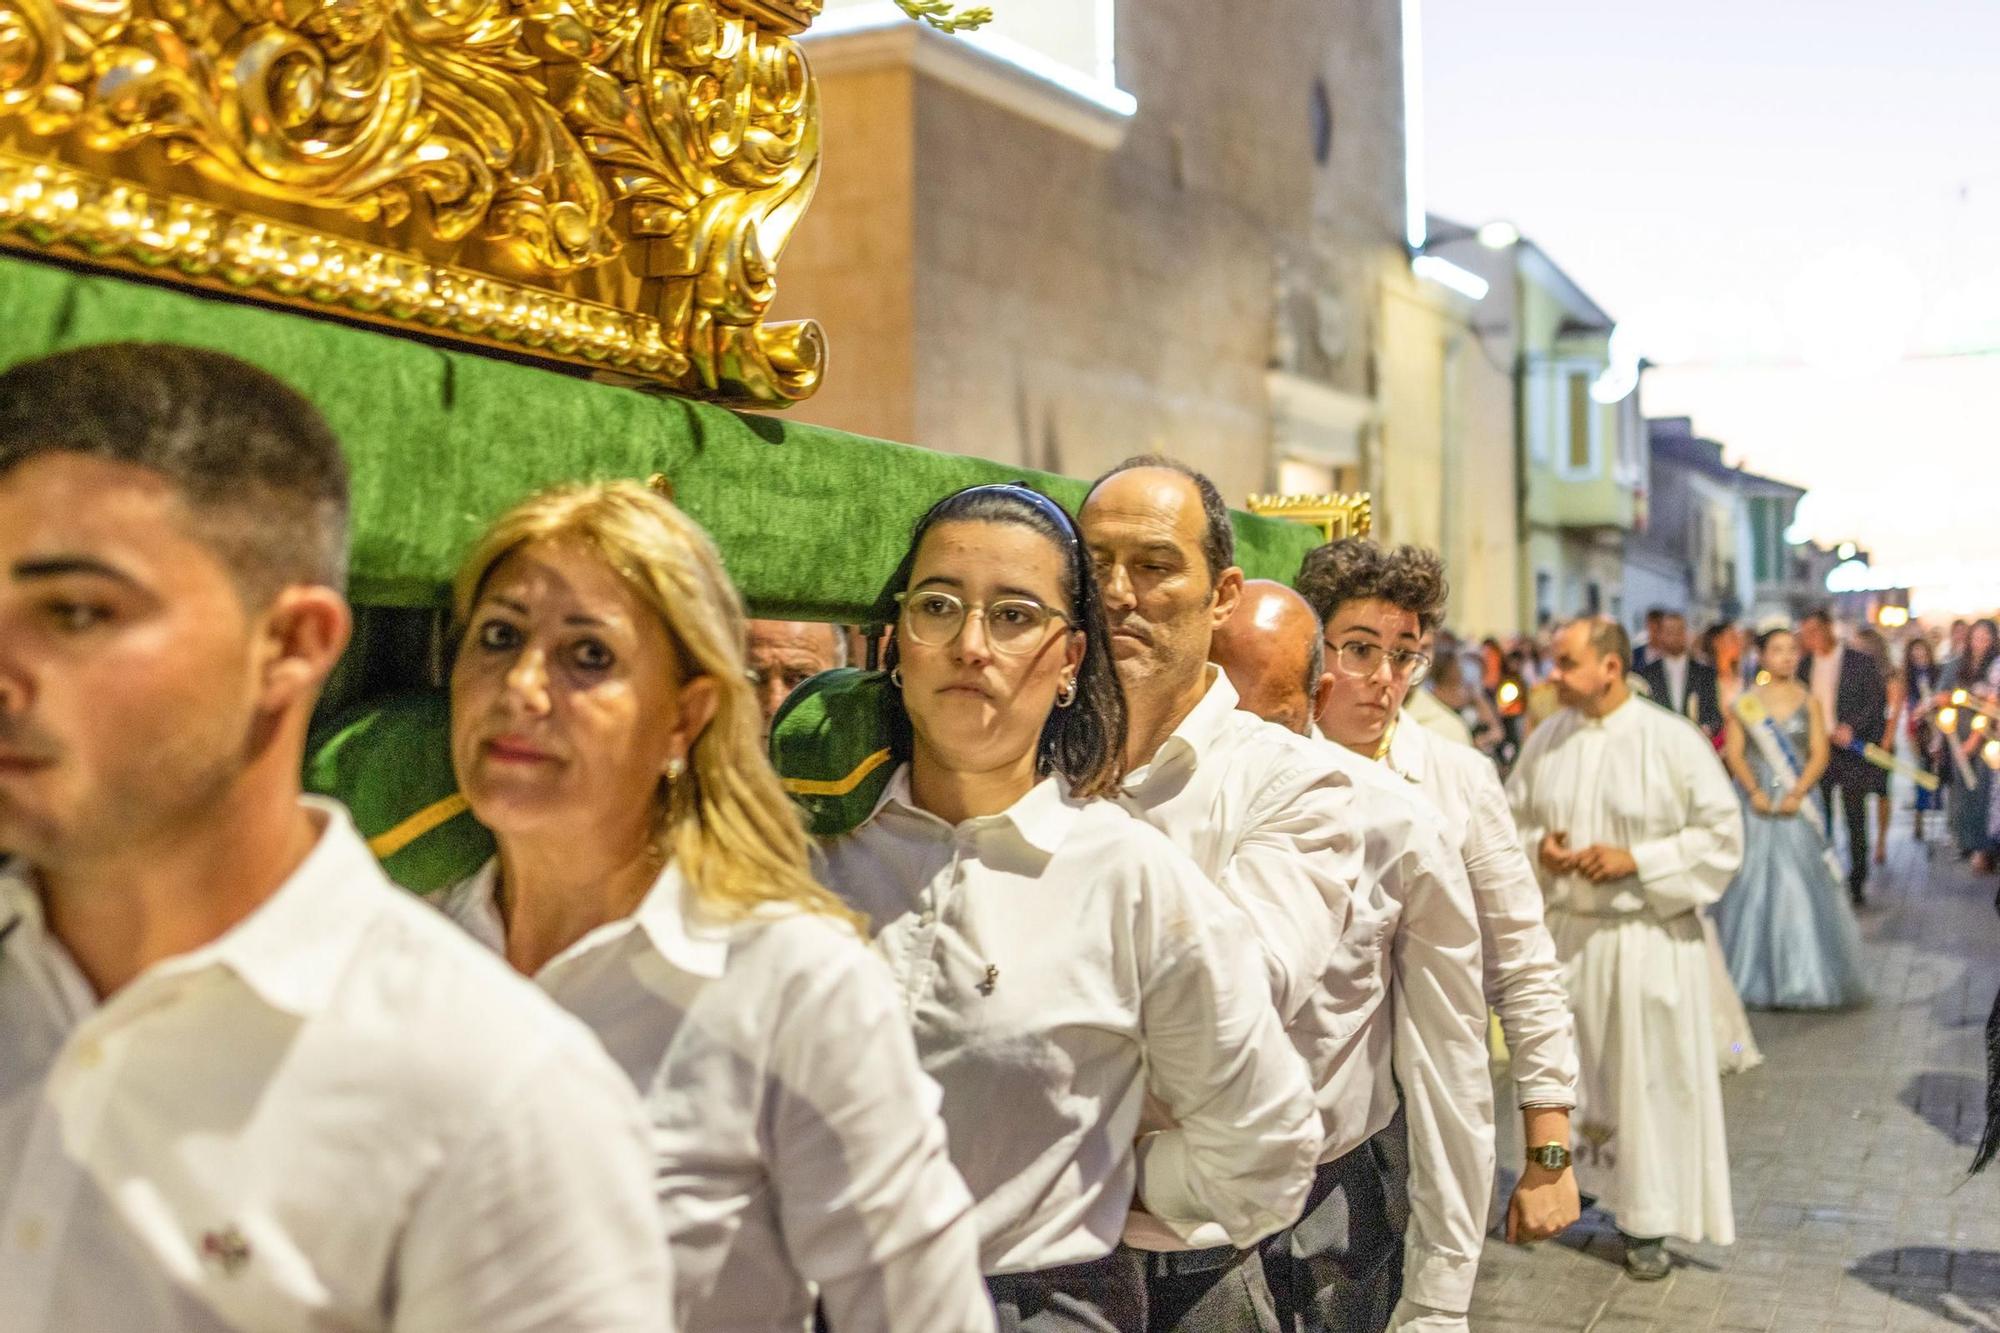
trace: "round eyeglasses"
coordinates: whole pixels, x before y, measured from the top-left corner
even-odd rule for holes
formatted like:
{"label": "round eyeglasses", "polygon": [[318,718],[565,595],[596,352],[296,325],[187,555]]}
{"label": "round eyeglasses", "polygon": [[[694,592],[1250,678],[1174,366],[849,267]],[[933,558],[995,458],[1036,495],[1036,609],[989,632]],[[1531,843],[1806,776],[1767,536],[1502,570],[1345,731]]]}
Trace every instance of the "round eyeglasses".
{"label": "round eyeglasses", "polygon": [[1070,623],[1066,615],[1029,598],[1003,598],[980,606],[970,605],[954,594],[933,589],[896,593],[895,600],[901,608],[903,629],[915,643],[929,647],[948,647],[961,633],[969,615],[976,613],[983,618],[987,640],[996,651],[1012,655],[1036,651],[1050,622]]}
{"label": "round eyeglasses", "polygon": [[1406,680],[1413,685],[1424,679],[1432,663],[1430,655],[1415,650],[1389,650],[1378,644],[1359,640],[1350,640],[1337,645],[1329,642],[1326,646],[1332,653],[1336,667],[1346,676],[1363,679],[1374,677],[1386,661],[1389,665],[1392,677]]}

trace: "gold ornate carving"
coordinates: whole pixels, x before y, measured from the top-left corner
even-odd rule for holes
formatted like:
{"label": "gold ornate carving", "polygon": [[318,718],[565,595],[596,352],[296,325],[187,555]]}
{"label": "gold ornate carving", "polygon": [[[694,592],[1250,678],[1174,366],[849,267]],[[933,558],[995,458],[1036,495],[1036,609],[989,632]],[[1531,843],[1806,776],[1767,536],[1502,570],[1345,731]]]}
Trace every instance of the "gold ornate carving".
{"label": "gold ornate carving", "polygon": [[[821,0],[0,0],[0,121],[18,154],[59,161],[67,173],[30,181],[10,159],[7,219],[15,235],[258,288],[289,299],[627,369],[705,398],[770,405],[807,397],[819,383],[825,349],[816,324],[764,325],[775,290],[775,262],[813,191],[820,161],[817,88],[792,34],[809,23]],[[91,215],[57,222],[46,209],[47,190],[76,190]]]}
{"label": "gold ornate carving", "polygon": [[282,224],[238,216],[199,201],[158,194],[58,165],[28,161],[0,151],[0,239],[47,248],[62,247],[116,266],[176,274],[200,284],[262,294],[289,302],[333,307],[373,320],[396,323],[649,377],[673,378],[686,363],[664,340],[658,322],[645,316],[470,272],[432,265]]}
{"label": "gold ornate carving", "polygon": [[1246,507],[1251,513],[1303,522],[1319,527],[1329,542],[1348,536],[1365,537],[1372,531],[1372,497],[1366,493],[1351,494],[1307,494],[1301,495],[1255,494],[1246,497]]}

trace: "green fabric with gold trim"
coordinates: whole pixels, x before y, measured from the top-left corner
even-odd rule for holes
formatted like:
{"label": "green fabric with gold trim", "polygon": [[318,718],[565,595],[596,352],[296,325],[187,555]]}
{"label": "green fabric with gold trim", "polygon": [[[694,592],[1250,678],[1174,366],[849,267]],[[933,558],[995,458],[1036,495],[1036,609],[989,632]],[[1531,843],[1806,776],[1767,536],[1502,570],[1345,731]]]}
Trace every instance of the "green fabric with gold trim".
{"label": "green fabric with gold trim", "polygon": [[442,693],[427,691],[396,695],[364,705],[331,723],[310,749],[304,774],[308,790],[340,800],[351,812],[357,827],[392,879],[417,893],[430,894],[470,876],[495,853],[494,838],[472,815],[456,785],[449,749],[450,724],[448,700]]}
{"label": "green fabric with gold trim", "polygon": [[891,732],[885,709],[886,696],[893,686],[884,672],[845,667],[820,673],[801,683],[788,697],[773,721],[771,736],[772,758],[785,787],[807,814],[809,830],[817,837],[837,836],[862,824],[888,785],[896,766],[891,758]]}
{"label": "green fabric with gold trim", "polygon": [[[678,504],[713,536],[733,580],[757,613],[780,618],[860,621],[904,553],[913,524],[937,499],[970,485],[1023,479],[1074,512],[1086,490],[1079,480],[632,389],[276,310],[0,254],[0,367],[56,350],[122,339],[167,341],[224,350],[276,374],[318,404],[346,448],[352,475],[351,596],[358,604],[438,606],[465,551],[495,516],[534,490],[564,480],[668,476]],[[1239,560],[1248,575],[1290,582],[1321,534],[1304,524],[1241,514],[1234,516]]]}

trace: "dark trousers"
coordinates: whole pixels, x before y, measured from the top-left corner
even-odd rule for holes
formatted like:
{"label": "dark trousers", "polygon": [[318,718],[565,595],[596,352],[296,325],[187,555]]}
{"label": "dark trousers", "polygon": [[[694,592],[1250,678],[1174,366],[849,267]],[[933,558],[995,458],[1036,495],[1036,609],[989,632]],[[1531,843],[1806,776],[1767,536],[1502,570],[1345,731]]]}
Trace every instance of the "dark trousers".
{"label": "dark trousers", "polygon": [[1409,1153],[1403,1112],[1400,1107],[1390,1125],[1359,1147],[1321,1168],[1301,1219],[1293,1228],[1270,1237],[1261,1246],[1265,1281],[1283,1333],[1379,1333],[1386,1329],[1402,1292],[1404,1236],[1409,1217]]}
{"label": "dark trousers", "polygon": [[1849,873],[1848,880],[1851,893],[1858,896],[1867,882],[1869,866],[1869,838],[1867,812],[1867,790],[1863,785],[1846,782],[1836,777],[1831,765],[1819,784],[1831,831],[1837,793],[1848,837]]}
{"label": "dark trousers", "polygon": [[1102,1259],[1030,1272],[988,1277],[986,1282],[995,1306],[999,1333],[1146,1333],[1146,1292],[1145,1277],[1136,1252],[1121,1247]]}
{"label": "dark trousers", "polygon": [[1283,1333],[1263,1277],[1259,1251],[1223,1247],[1207,1250],[1179,1252],[1132,1251],[1145,1265],[1148,1333]]}

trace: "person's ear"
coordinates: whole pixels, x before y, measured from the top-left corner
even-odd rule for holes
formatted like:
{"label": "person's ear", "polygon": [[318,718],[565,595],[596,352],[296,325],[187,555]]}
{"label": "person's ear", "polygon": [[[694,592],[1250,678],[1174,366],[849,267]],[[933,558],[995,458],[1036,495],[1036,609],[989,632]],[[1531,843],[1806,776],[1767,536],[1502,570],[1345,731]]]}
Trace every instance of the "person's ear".
{"label": "person's ear", "polygon": [[1240,567],[1232,566],[1222,571],[1215,581],[1211,622],[1212,628],[1221,626],[1233,615],[1242,598],[1244,586],[1244,575]]}
{"label": "person's ear", "polygon": [[1332,670],[1322,672],[1313,689],[1311,704],[1312,719],[1316,722],[1323,716],[1331,700],[1335,684],[1335,679]]}
{"label": "person's ear", "polygon": [[680,687],[676,704],[677,719],[669,738],[670,751],[669,762],[676,760],[685,763],[700,736],[717,714],[721,700],[721,686],[713,676],[701,675],[684,682]]}
{"label": "person's ear", "polygon": [[352,630],[352,613],[344,597],[335,589],[320,585],[292,585],[279,591],[261,616],[257,637],[257,672],[261,708],[277,712],[302,702],[308,710],[348,643]]}
{"label": "person's ear", "polygon": [[1066,637],[1065,657],[1071,680],[1077,679],[1088,647],[1087,637],[1083,631],[1077,630],[1070,632]]}

